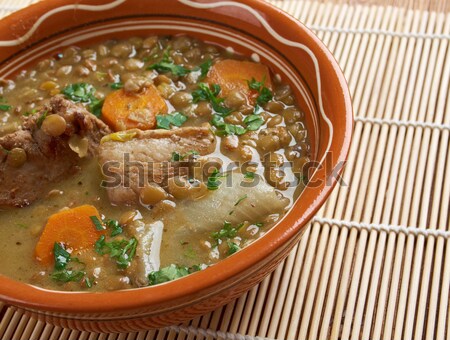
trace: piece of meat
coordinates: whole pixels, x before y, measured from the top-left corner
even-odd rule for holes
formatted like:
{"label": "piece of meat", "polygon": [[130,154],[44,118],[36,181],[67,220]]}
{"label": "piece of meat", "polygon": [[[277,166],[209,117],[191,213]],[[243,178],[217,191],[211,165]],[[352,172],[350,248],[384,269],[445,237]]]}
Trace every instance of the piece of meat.
{"label": "piece of meat", "polygon": [[[32,116],[25,117],[22,127],[17,131],[0,138],[0,146],[3,152],[0,161],[0,207],[25,207],[39,198],[46,195],[49,189],[49,184],[57,182],[77,172],[81,153],[90,156],[95,155],[101,138],[111,132],[107,125],[98,119],[84,108],[69,101],[60,96],[52,98],[44,108]],[[40,127],[43,115],[59,115],[65,119],[67,126],[63,134],[57,137],[52,137],[43,132]],[[12,166],[8,160],[8,152],[15,148],[22,148],[26,154],[26,162],[19,167]],[[77,145],[84,145],[84,151],[78,149]]]}
{"label": "piece of meat", "polygon": [[127,271],[128,276],[131,278],[135,285],[139,286],[144,286],[148,285],[148,276],[151,272],[160,270],[160,250],[162,241],[164,224],[160,221],[158,221],[151,223],[145,223],[141,220],[137,220],[127,226],[128,230],[138,241],[135,257]]}
{"label": "piece of meat", "polygon": [[169,162],[174,152],[184,155],[191,151],[196,151],[200,155],[206,155],[212,153],[215,148],[215,138],[208,125],[199,127],[187,127],[169,130],[149,130],[145,131],[135,130],[135,134],[132,139],[124,142],[109,140],[102,142],[99,148],[99,160],[103,173],[106,178],[103,184],[106,188],[111,203],[120,205],[137,203],[140,190],[148,183],[154,182],[165,188],[167,184],[167,179],[175,175],[184,175],[189,170],[179,162]]}
{"label": "piece of meat", "polygon": [[224,222],[227,221],[234,225],[244,222],[257,223],[262,221],[268,216],[272,214],[278,214],[282,215],[289,204],[289,199],[284,197],[271,186],[265,182],[264,178],[256,174],[253,180],[246,180],[243,174],[236,172],[229,172],[225,177],[220,179],[221,183],[217,190],[210,191],[203,197],[195,200],[185,199],[177,203],[177,208],[169,214],[162,217],[164,223],[172,228],[179,226],[178,230],[180,234],[196,232],[197,233],[206,233],[218,230],[222,227]]}

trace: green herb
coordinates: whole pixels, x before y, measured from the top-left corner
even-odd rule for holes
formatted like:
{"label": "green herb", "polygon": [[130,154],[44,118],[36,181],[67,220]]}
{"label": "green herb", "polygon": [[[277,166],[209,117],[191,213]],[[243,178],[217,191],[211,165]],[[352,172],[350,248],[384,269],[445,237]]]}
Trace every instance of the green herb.
{"label": "green herb", "polygon": [[170,161],[176,162],[177,161],[181,161],[188,157],[192,155],[199,155],[198,151],[192,150],[184,154],[181,154],[177,152],[172,152],[172,155]]}
{"label": "green herb", "polygon": [[59,244],[59,243],[55,242],[54,245],[53,251],[55,262],[55,266],[54,266],[56,270],[61,270],[65,269],[67,265],[70,261],[70,253],[65,250],[64,247]]}
{"label": "green herb", "polygon": [[117,220],[115,220],[109,219],[105,221],[105,225],[110,229],[111,229],[111,236],[113,237],[118,235],[122,233],[123,231],[123,229]]}
{"label": "green herb", "polygon": [[235,206],[239,205],[242,201],[248,198],[247,194],[243,195],[245,196],[240,197],[236,203],[233,205]]}
{"label": "green herb", "polygon": [[173,113],[165,115],[157,115],[156,118],[157,124],[157,128],[169,130],[171,129],[171,125],[179,127],[184,123],[187,121],[187,117],[184,115],[178,112],[173,112]]}
{"label": "green herb", "polygon": [[246,134],[247,130],[241,126],[227,123],[225,123],[224,119],[221,115],[214,114],[212,117],[211,124],[217,128],[216,134],[220,136],[235,135],[241,135]]}
{"label": "green herb", "polygon": [[191,267],[181,266],[174,264],[168,266],[160,269],[161,270],[151,272],[148,276],[149,285],[154,285],[163,283],[171,281],[188,275],[192,273],[203,269],[201,265],[195,265]]}
{"label": "green herb", "polygon": [[4,104],[0,104],[0,111],[6,111],[10,110],[12,106],[10,105]]}
{"label": "green herb", "polygon": [[123,239],[119,240],[114,240],[110,242],[106,242],[104,234],[95,242],[94,248],[97,253],[101,255],[109,254],[110,258],[115,259],[117,264],[118,268],[123,269],[127,268],[130,264],[136,252],[136,248],[138,243],[137,239],[133,237],[128,240]]}
{"label": "green herb", "polygon": [[98,216],[90,216],[90,218],[94,225],[96,229],[96,230],[100,231],[105,229],[102,223],[97,217]]}
{"label": "green herb", "polygon": [[201,71],[200,79],[202,79],[206,77],[212,65],[212,60],[210,59],[206,60],[206,61],[199,65],[199,67]]}
{"label": "green herb", "polygon": [[176,76],[184,76],[191,72],[192,71],[180,65],[175,64],[171,59],[169,55],[168,51],[166,51],[163,56],[162,60],[148,67],[148,69],[153,70],[155,70],[161,73],[165,73],[169,72]]}
{"label": "green herb", "polygon": [[255,173],[253,172],[248,171],[244,174],[244,178],[247,179],[254,179],[255,177]]}
{"label": "green herb", "polygon": [[227,242],[229,249],[227,253],[229,255],[231,255],[235,253],[240,250],[239,244],[238,246],[236,243],[229,241]]}
{"label": "green herb", "polygon": [[61,91],[66,97],[74,102],[80,102],[88,104],[89,109],[95,116],[100,117],[101,115],[101,110],[103,105],[103,101],[95,97],[94,94],[96,90],[91,84],[83,83],[74,83],[76,84],[71,84],[66,87]]}
{"label": "green herb", "polygon": [[124,85],[122,84],[124,83],[118,82],[110,84],[110,88],[115,90],[122,89]]}
{"label": "green herb", "polygon": [[16,223],[15,225],[20,228],[21,228],[25,229],[29,227],[25,224],[21,223]]}
{"label": "green herb", "polygon": [[248,116],[244,119],[244,122],[247,126],[247,130],[251,131],[255,131],[259,129],[265,122],[263,118],[262,117],[258,115],[253,114]]}
{"label": "green herb", "polygon": [[262,222],[259,222],[254,224],[255,225],[259,228],[263,227],[264,224]]}
{"label": "green herb", "polygon": [[208,190],[217,190],[220,186],[223,183],[219,180],[222,178],[224,178],[228,175],[221,175],[220,171],[216,168],[214,168],[214,169],[209,177],[208,176],[207,182],[207,186]]}
{"label": "green herb", "polygon": [[57,271],[51,274],[51,278],[56,281],[67,283],[68,282],[80,282],[86,274],[84,271],[67,270],[65,269],[61,271]]}
{"label": "green herb", "polygon": [[50,275],[53,280],[66,283],[67,282],[80,282],[86,274],[84,271],[76,270],[72,268],[67,268],[68,262],[72,262],[84,265],[78,258],[71,258],[70,253],[59,243],[55,242],[54,244],[53,251],[55,263],[54,267],[55,271]]}
{"label": "green herb", "polygon": [[93,284],[90,278],[86,277],[84,281],[85,284],[87,288],[92,288]]}
{"label": "green herb", "polygon": [[249,88],[255,90],[259,93],[259,95],[256,100],[258,105],[262,106],[264,105],[273,98],[273,95],[269,88],[268,88],[264,86],[265,80],[265,76],[262,81],[257,81],[252,77],[252,81],[247,81],[248,85]]}
{"label": "green herb", "polygon": [[45,110],[40,117],[36,120],[36,124],[38,127],[39,128],[41,127],[43,122],[47,116],[47,112]]}
{"label": "green herb", "polygon": [[212,84],[211,87],[205,83],[199,83],[198,88],[192,92],[193,102],[196,103],[200,101],[209,101],[216,112],[222,116],[226,116],[230,114],[232,110],[225,107],[223,104],[224,98],[217,98],[221,91],[220,85],[216,84]]}
{"label": "green herb", "polygon": [[211,234],[212,238],[216,241],[218,241],[221,239],[227,239],[234,238],[237,234],[238,230],[245,224],[241,223],[235,227],[233,227],[231,223],[227,221],[225,221],[222,228],[217,232],[215,232]]}
{"label": "green herb", "polygon": [[101,255],[106,254],[103,251],[103,250],[106,246],[105,236],[103,235],[95,242],[94,247],[94,249],[97,253]]}

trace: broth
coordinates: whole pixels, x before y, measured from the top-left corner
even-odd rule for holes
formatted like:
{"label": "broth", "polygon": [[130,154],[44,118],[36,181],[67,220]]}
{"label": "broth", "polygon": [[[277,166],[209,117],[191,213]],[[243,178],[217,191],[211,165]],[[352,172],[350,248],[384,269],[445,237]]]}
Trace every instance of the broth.
{"label": "broth", "polygon": [[[309,142],[303,116],[288,85],[277,79],[272,79],[268,68],[240,55],[229,53],[223,48],[183,35],[169,36],[134,37],[127,40],[109,41],[86,48],[70,47],[53,57],[40,61],[34,68],[22,71],[15,79],[2,81],[0,88],[1,100],[0,143],[3,153],[0,171],[6,188],[15,171],[26,175],[26,167],[33,162],[31,147],[45,153],[44,147],[63,142],[64,148],[53,154],[54,162],[48,162],[48,173],[30,189],[23,189],[26,199],[21,199],[21,187],[15,195],[10,189],[4,189],[0,219],[2,234],[0,241],[0,273],[15,279],[50,289],[100,291],[130,288],[166,282],[205,268],[235,253],[268,231],[281,219],[307,181],[305,167],[309,160]],[[66,228],[82,232],[86,222],[79,222],[79,226],[68,226],[61,212],[69,214],[79,206],[96,208],[100,216],[85,215],[93,221],[88,234],[96,239],[88,248],[55,237]],[[120,158],[120,176],[110,177],[131,180],[131,186],[106,187],[104,181],[119,169],[107,166],[125,154],[138,162],[148,161],[156,169],[145,171],[144,185],[136,185],[142,173],[125,172]],[[51,261],[46,262],[40,251],[47,239],[52,240]],[[16,141],[22,131],[31,131],[32,141]],[[170,172],[159,172],[163,162]],[[96,115],[109,126],[105,125],[87,111]],[[64,151],[64,165],[59,157]],[[87,122],[94,122],[94,131]],[[50,174],[59,169],[59,176]],[[35,169],[29,176],[37,176]]]}

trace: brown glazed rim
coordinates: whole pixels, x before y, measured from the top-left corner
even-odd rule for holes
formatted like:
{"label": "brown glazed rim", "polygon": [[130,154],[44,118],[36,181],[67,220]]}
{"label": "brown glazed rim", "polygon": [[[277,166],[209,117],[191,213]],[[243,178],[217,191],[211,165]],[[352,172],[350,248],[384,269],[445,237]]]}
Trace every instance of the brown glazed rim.
{"label": "brown glazed rim", "polygon": [[[298,213],[301,202],[297,202],[288,214],[268,233],[239,252],[204,270],[175,281],[150,287],[100,293],[51,291],[19,282],[4,276],[0,275],[0,298],[10,304],[36,310],[60,313],[64,314],[83,313],[103,313],[138,310],[167,303],[175,309],[181,306],[174,305],[173,301],[183,299],[188,305],[206,297],[203,293],[209,295],[217,293],[213,288],[233,278],[235,284],[252,273],[251,268],[259,264],[294,238],[314,215],[326,200],[336,183],[336,177],[328,176],[324,169],[319,169],[316,175],[330,181],[314,188],[307,187],[308,194],[312,196],[311,204],[300,217]],[[240,0],[240,2],[249,6],[258,12],[282,20],[286,26],[311,44],[319,46],[321,55],[315,56],[330,65],[334,73],[330,78],[342,97],[341,113],[345,118],[343,125],[333,127],[342,136],[342,143],[331,143],[330,150],[333,154],[332,167],[345,162],[350,147],[353,118],[350,94],[344,76],[333,56],[316,36],[300,22],[268,3],[256,0]],[[32,5],[1,20],[0,27],[8,27],[20,16],[35,17],[51,4],[56,7],[71,3],[71,0],[47,0]],[[336,172],[341,173],[343,167],[339,167]]]}

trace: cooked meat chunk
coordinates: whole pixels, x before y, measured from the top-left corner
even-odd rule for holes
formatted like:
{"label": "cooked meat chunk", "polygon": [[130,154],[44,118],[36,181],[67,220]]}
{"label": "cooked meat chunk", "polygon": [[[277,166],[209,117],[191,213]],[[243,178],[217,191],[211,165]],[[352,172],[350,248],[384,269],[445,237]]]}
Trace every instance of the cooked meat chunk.
{"label": "cooked meat chunk", "polygon": [[0,160],[0,207],[23,207],[28,205],[48,193],[50,183],[55,183],[69,176],[78,170],[77,166],[81,157],[94,155],[101,138],[111,131],[105,124],[83,108],[57,95],[39,112],[30,117],[25,117],[22,127],[17,131],[0,138],[1,155]]}
{"label": "cooked meat chunk", "polygon": [[131,263],[130,267],[126,269],[129,276],[137,286],[144,286],[148,285],[148,276],[151,272],[160,270],[160,251],[163,233],[164,224],[160,221],[146,224],[141,220],[136,220],[128,226],[129,231],[138,241],[135,258]]}
{"label": "cooked meat chunk", "polygon": [[132,139],[124,142],[108,139],[99,146],[99,161],[106,179],[104,183],[111,203],[116,204],[137,204],[140,191],[147,183],[156,183],[163,187],[167,185],[167,178],[177,175],[187,174],[187,168],[178,162],[169,162],[174,152],[185,154],[195,150],[200,156],[212,153],[215,148],[215,138],[208,125],[201,127],[188,127],[170,130],[150,130],[144,131],[134,130]]}

